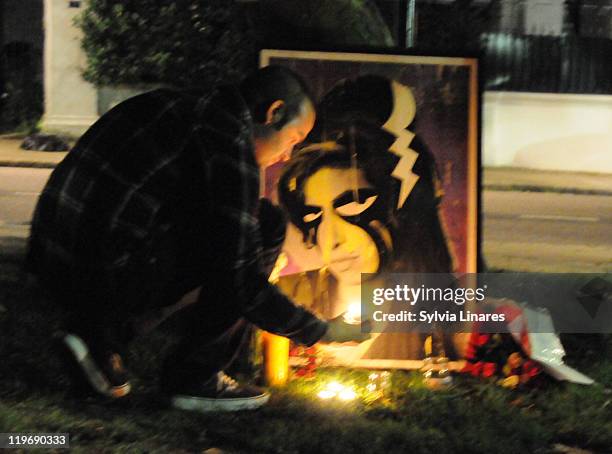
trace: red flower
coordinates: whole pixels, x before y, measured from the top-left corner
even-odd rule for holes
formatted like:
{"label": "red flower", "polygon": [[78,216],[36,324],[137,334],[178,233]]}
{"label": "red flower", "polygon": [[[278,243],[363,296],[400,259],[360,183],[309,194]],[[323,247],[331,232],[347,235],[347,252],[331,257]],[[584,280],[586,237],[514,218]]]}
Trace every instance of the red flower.
{"label": "red flower", "polygon": [[475,358],[475,346],[470,343],[469,342],[465,355],[466,359],[470,360]]}
{"label": "red flower", "polygon": [[468,362],[466,362],[462,369],[461,368],[460,373],[470,373],[472,368],[472,363]]}
{"label": "red flower", "polygon": [[480,362],[475,363],[467,362],[466,363],[460,372],[469,374],[473,376],[478,376],[480,372],[480,370],[482,366]]}
{"label": "red flower", "polygon": [[483,367],[483,363],[479,361],[480,362],[473,363],[470,371],[469,371],[471,375],[475,377],[479,377],[481,374]]}
{"label": "red flower", "polygon": [[467,362],[461,371],[463,373],[468,373],[475,377],[483,377],[488,378],[492,376],[496,373],[497,367],[495,363],[487,362],[481,362],[471,363]]}
{"label": "red flower", "polygon": [[490,335],[488,334],[478,334],[475,339],[474,342],[475,345],[479,347],[483,346],[489,341],[490,337]]}
{"label": "red flower", "polygon": [[486,378],[492,377],[496,372],[497,368],[496,364],[491,362],[487,362],[483,364],[482,372],[482,376]]}
{"label": "red flower", "polygon": [[524,363],[522,371],[524,375],[525,374],[532,378],[539,374],[541,370],[540,366],[535,362],[531,360],[529,360]]}

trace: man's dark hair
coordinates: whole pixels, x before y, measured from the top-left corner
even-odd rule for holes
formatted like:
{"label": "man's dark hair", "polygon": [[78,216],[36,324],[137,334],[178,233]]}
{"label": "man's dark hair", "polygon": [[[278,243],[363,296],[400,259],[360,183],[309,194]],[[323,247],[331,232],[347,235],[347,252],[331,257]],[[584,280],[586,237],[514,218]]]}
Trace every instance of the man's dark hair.
{"label": "man's dark hair", "polygon": [[302,78],[292,71],[286,68],[278,66],[268,66],[257,71],[244,79],[240,86],[240,90],[256,123],[265,124],[267,110],[274,101],[281,100],[285,103],[273,125],[278,130],[298,115],[303,101],[308,98],[314,107],[314,99],[310,90]]}

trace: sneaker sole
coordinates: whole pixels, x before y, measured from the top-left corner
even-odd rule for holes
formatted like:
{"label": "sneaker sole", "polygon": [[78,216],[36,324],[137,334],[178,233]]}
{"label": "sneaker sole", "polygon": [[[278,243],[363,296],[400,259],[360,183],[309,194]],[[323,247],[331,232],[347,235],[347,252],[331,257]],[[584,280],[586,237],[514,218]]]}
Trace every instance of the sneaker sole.
{"label": "sneaker sole", "polygon": [[72,334],[68,334],[63,337],[62,341],[70,353],[90,385],[98,393],[114,399],[123,397],[129,394],[131,390],[131,386],[129,382],[115,386],[111,385],[103,372],[97,365],[93,359],[85,342],[78,336]]}
{"label": "sneaker sole", "polygon": [[205,398],[193,396],[180,395],[176,395],[171,398],[171,405],[175,408],[188,411],[211,412],[226,412],[246,410],[254,410],[260,408],[268,402],[270,397],[270,393],[266,393],[259,396],[244,398],[233,398],[229,399],[217,398]]}

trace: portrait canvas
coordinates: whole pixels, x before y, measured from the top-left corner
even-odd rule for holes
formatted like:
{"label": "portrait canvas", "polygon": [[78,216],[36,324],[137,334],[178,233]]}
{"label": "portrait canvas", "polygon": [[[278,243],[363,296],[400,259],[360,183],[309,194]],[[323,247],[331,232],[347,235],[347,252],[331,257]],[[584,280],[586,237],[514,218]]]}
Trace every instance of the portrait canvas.
{"label": "portrait canvas", "polygon": [[[358,299],[361,273],[406,272],[476,272],[478,248],[478,130],[478,90],[477,59],[471,58],[293,51],[285,50],[262,50],[260,66],[279,65],[291,69],[303,78],[317,104],[317,122],[313,131],[287,161],[266,168],[262,180],[262,195],[281,205],[287,213],[290,221],[282,256],[277,265],[279,287],[299,304],[306,305],[327,319],[345,314],[351,304]],[[418,333],[382,333],[359,345],[329,345],[324,348],[329,362],[359,367],[417,368],[423,355],[423,335]]]}

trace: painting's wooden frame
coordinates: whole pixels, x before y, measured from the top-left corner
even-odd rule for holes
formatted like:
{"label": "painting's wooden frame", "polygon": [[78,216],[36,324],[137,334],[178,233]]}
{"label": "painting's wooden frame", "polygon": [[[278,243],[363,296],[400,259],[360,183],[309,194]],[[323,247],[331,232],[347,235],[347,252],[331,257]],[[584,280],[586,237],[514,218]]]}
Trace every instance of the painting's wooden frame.
{"label": "painting's wooden frame", "polygon": [[[420,70],[425,67],[439,71],[450,67],[451,72],[458,68],[466,68],[469,74],[461,73],[462,84],[468,91],[461,94],[463,101],[467,106],[466,117],[461,120],[465,126],[462,145],[456,149],[465,150],[465,154],[451,157],[457,161],[465,160],[466,164],[461,174],[465,182],[461,194],[465,193],[465,210],[460,221],[465,223],[465,235],[461,235],[461,241],[466,241],[462,246],[461,266],[456,270],[463,273],[474,273],[478,271],[479,241],[479,203],[480,197],[479,174],[479,131],[479,115],[480,109],[479,98],[478,58],[411,55],[397,55],[370,53],[325,52],[265,49],[260,52],[260,67],[276,64],[284,65],[296,70],[296,66],[307,64],[322,65],[323,61],[327,69],[325,77],[329,77],[329,65],[335,63],[340,67],[345,64],[355,68],[355,63],[359,64],[360,72],[355,75],[367,73],[368,64],[375,68],[377,73],[384,72],[383,65],[392,74],[404,71],[411,67]],[[357,367],[375,367],[413,369],[420,366],[419,360],[360,359],[350,364]],[[312,82],[305,77],[306,83]],[[346,77],[345,70],[342,77]]]}

